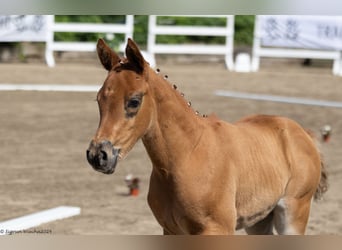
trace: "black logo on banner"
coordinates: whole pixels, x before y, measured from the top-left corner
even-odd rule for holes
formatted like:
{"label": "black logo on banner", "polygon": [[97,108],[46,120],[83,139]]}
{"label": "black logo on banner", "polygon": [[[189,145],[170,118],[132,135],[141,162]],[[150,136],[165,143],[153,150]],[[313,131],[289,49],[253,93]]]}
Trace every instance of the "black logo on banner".
{"label": "black logo on banner", "polygon": [[34,17],[28,21],[25,15],[20,15],[18,16],[0,16],[0,29],[7,29],[12,26],[14,26],[16,31],[20,32],[21,33],[27,31],[32,31],[37,33],[41,31],[45,25],[43,16],[39,15],[32,16]]}
{"label": "black logo on banner", "polygon": [[266,23],[265,29],[267,36],[267,38],[272,40],[281,39],[297,40],[300,32],[298,23],[296,20],[292,19],[287,19],[285,22],[285,27],[275,19],[273,18],[267,18]]}

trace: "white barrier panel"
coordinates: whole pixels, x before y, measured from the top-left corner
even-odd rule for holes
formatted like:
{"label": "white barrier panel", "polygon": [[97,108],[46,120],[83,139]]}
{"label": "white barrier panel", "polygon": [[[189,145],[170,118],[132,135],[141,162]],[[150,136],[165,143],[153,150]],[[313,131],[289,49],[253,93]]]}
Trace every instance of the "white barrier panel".
{"label": "white barrier panel", "polygon": [[[204,54],[225,55],[226,65],[228,69],[233,70],[233,46],[234,24],[234,16],[230,15],[226,16],[218,15],[207,16],[199,15],[184,16],[191,18],[195,17],[204,18],[226,18],[226,26],[215,27],[211,26],[189,26],[173,25],[169,24],[165,25],[158,24],[158,16],[154,15],[149,16],[148,41],[148,52],[153,60],[149,63],[153,65],[155,64],[155,54]],[[225,44],[221,45],[197,44],[165,44],[157,43],[157,35],[175,35],[198,36],[202,36],[225,37]]]}
{"label": "white barrier panel", "polygon": [[284,16],[279,15],[275,16],[260,16],[259,20],[261,27],[260,34],[262,46],[283,47],[298,48],[329,50],[342,50],[342,16]]}
{"label": "white barrier panel", "polygon": [[258,70],[260,57],[305,58],[329,59],[334,61],[333,68],[333,74],[342,74],[341,63],[342,37],[342,16],[284,16],[280,15],[272,16],[256,16],[254,35],[252,67],[253,72]]}
{"label": "white barrier panel", "polygon": [[48,17],[43,15],[0,15],[0,42],[10,42],[25,41],[40,42],[47,41],[48,29]]}
{"label": "white barrier panel", "polygon": [[0,91],[47,91],[68,92],[97,92],[101,87],[102,86],[96,85],[76,85],[54,84],[0,84]]}
{"label": "white barrier panel", "polygon": [[78,215],[80,214],[81,210],[79,207],[60,206],[52,209],[45,210],[31,214],[6,221],[0,222],[0,235],[4,235],[16,233],[26,233],[21,231],[31,228],[36,227],[42,224]]}
{"label": "white barrier panel", "polygon": [[[134,20],[134,15],[126,15],[125,23],[119,24],[109,24],[87,23],[56,23],[54,20],[54,16],[49,16],[49,22],[48,20],[50,26],[49,30],[49,34],[46,47],[46,53],[45,55],[47,64],[51,67],[55,66],[55,62],[53,52],[56,51],[96,51],[96,41],[92,42],[83,42],[79,41],[67,42],[60,42],[54,41],[54,32],[64,32],[87,33],[96,33],[119,34],[125,34],[125,43],[128,38],[133,38]],[[122,53],[124,50],[124,44],[120,44],[119,49]]]}

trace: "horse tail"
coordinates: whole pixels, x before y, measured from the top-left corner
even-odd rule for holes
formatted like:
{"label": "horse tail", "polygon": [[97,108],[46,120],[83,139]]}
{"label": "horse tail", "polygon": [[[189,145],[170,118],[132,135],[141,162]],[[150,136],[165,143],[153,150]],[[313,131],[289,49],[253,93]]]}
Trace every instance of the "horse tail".
{"label": "horse tail", "polygon": [[328,176],[327,172],[326,167],[323,160],[321,155],[321,175],[319,184],[316,191],[314,195],[314,200],[318,200],[322,199],[324,193],[327,192],[328,188]]}
{"label": "horse tail", "polygon": [[328,175],[325,162],[324,163],[324,158],[322,153],[320,150],[320,146],[318,141],[315,135],[312,131],[308,130],[306,130],[307,133],[315,143],[316,145],[316,147],[320,155],[321,174],[320,179],[318,186],[314,195],[314,200],[318,200],[322,199],[324,193],[327,192],[328,188]]}

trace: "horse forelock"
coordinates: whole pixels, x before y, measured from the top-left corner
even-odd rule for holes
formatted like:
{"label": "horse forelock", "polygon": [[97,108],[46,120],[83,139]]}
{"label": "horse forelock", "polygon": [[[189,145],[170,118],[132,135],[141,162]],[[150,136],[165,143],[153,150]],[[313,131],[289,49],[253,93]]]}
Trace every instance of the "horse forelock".
{"label": "horse forelock", "polygon": [[127,59],[128,58],[121,58],[114,66],[113,64],[112,71],[119,72],[125,69],[129,69],[131,67],[128,67],[129,63]]}

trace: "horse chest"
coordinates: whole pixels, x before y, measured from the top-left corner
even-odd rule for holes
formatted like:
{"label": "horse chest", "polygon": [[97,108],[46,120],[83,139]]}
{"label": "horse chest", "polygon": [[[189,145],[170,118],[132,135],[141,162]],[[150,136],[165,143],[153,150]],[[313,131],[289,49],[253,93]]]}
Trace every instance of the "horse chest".
{"label": "horse chest", "polygon": [[167,196],[162,197],[156,196],[150,196],[149,200],[149,204],[152,211],[154,215],[159,223],[168,233],[173,234],[188,234],[192,232],[189,232],[198,228],[197,224],[200,224],[195,220],[195,216],[194,216],[183,208],[181,204],[173,199],[167,199]]}
{"label": "horse chest", "polygon": [[[198,215],[200,212],[199,206],[193,205],[196,203],[192,203],[191,199],[185,200],[182,199],[182,195],[180,195],[174,190],[176,189],[173,184],[160,184],[160,180],[156,180],[151,178],[150,188],[148,196],[148,202],[151,209],[154,215],[159,223],[168,233],[173,234],[195,234],[201,231],[202,228]],[[156,184],[159,188],[154,188]]]}

